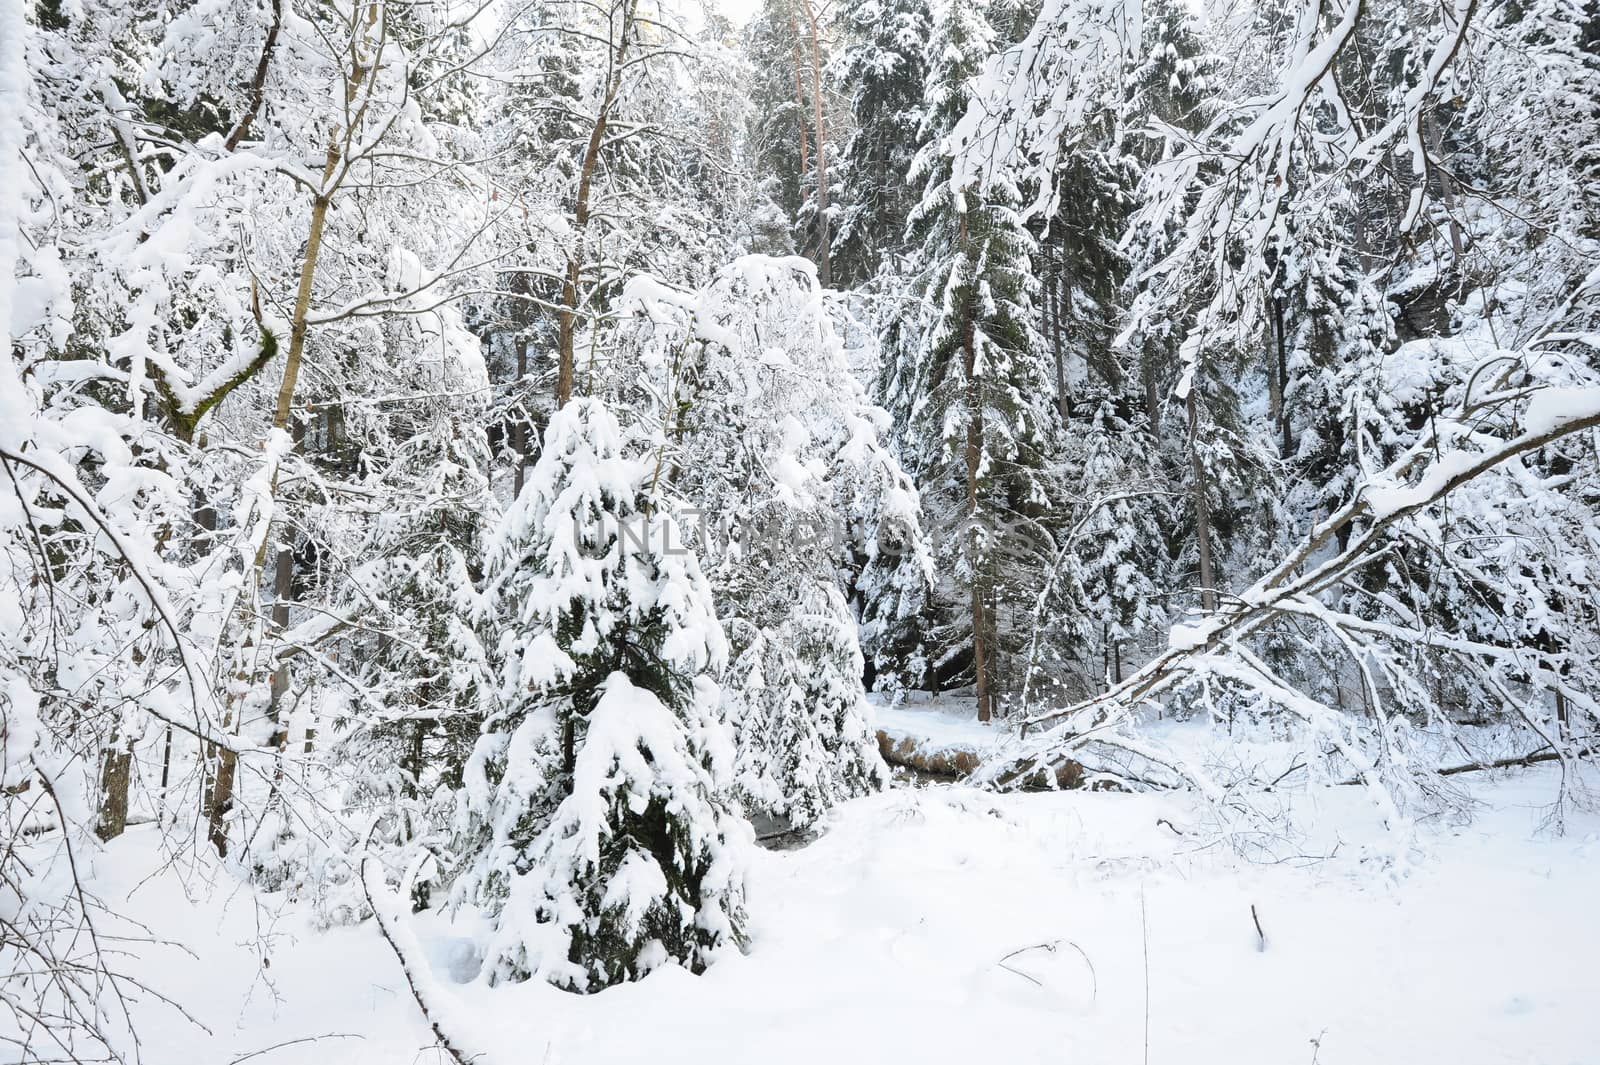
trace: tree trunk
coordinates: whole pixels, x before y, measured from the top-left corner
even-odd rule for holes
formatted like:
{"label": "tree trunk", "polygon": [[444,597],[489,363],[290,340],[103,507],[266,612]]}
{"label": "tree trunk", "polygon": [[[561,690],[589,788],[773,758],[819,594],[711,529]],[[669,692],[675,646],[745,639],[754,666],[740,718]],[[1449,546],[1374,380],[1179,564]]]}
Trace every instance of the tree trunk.
{"label": "tree trunk", "polygon": [[1054,341],[1057,353],[1057,376],[1058,404],[1063,424],[1068,421],[1071,407],[1069,390],[1066,375],[1066,352],[1067,326],[1073,310],[1071,276],[1065,257],[1065,249],[1058,250],[1058,270],[1055,283],[1057,289],[1055,298],[1056,308],[1054,328],[1057,334]]}
{"label": "tree trunk", "polygon": [[[981,466],[983,435],[981,383],[976,375],[975,326],[972,318],[972,307],[963,310],[962,341],[966,384],[967,422],[965,449],[966,499],[970,556],[969,564],[972,568],[970,599],[978,721],[987,722],[993,717],[993,699],[989,669],[989,629],[985,598],[984,566],[979,561],[978,504],[978,479]],[[964,250],[968,240],[965,214],[960,219],[959,239]]]}
{"label": "tree trunk", "polygon": [[992,696],[988,666],[987,618],[981,578],[974,574],[971,592],[971,602],[976,690],[977,717],[980,722],[989,722],[993,717]]}
{"label": "tree trunk", "polygon": [[1156,350],[1147,339],[1140,353],[1140,369],[1150,435],[1154,438],[1159,436],[1160,428],[1160,396],[1158,368],[1156,364]]}
{"label": "tree trunk", "polygon": [[1294,447],[1291,422],[1287,400],[1288,373],[1286,331],[1282,300],[1275,296],[1272,300],[1272,304],[1277,353],[1277,392],[1280,398],[1279,409],[1279,425],[1281,437],[1280,457],[1287,458],[1293,453]]}
{"label": "tree trunk", "polygon": [[1049,331],[1055,365],[1058,414],[1063,425],[1068,422],[1070,410],[1067,391],[1062,298],[1062,291],[1059,281],[1062,260],[1056,256],[1051,256],[1046,260],[1050,271],[1045,284],[1047,313],[1049,320]]}
{"label": "tree trunk", "polygon": [[804,115],[806,99],[806,90],[802,71],[804,66],[799,25],[795,17],[794,9],[791,4],[786,10],[792,41],[792,57],[795,98],[797,112],[796,121],[798,136],[798,152],[799,160],[797,196],[795,207],[797,214],[803,210],[805,178],[811,170],[807,131]]}
{"label": "tree trunk", "polygon": [[101,841],[108,841],[122,834],[126,827],[128,816],[132,758],[130,746],[118,729],[101,755],[100,776],[100,798],[95,833]]}
{"label": "tree trunk", "polygon": [[1210,520],[1205,467],[1198,448],[1199,415],[1194,382],[1191,382],[1186,401],[1188,419],[1192,501],[1195,513],[1196,537],[1199,562],[1201,607],[1209,614],[1217,609],[1210,531]]}
{"label": "tree trunk", "polygon": [[[281,634],[287,629],[289,618],[289,602],[292,590],[294,554],[288,545],[281,545],[276,556],[274,580],[274,601],[271,613],[271,623],[275,634]],[[287,692],[289,679],[289,666],[287,660],[282,660],[274,671],[271,684],[272,730],[268,745],[281,753],[287,747],[288,727],[281,710],[281,702]]]}
{"label": "tree trunk", "polygon": [[[226,818],[233,805],[233,793],[237,756],[234,752],[225,748],[216,748],[212,755],[214,762],[208,786],[204,791],[202,799],[208,830],[208,838],[220,857],[226,857],[228,849]],[[241,704],[233,704],[220,729],[225,733],[236,727],[233,715],[243,708]],[[242,666],[235,676],[235,683],[248,684],[248,674]],[[240,657],[242,661],[247,661],[248,655]]]}
{"label": "tree trunk", "polygon": [[[287,430],[309,325],[309,313],[328,209],[343,180],[343,139],[349,131],[335,127],[329,137],[320,189],[313,198],[311,215],[292,314],[290,342],[274,413],[273,428]],[[214,750],[215,770],[208,789],[203,792],[203,810],[213,845],[225,856],[227,846],[225,816],[232,805],[237,756],[229,750]],[[350,25],[350,67],[346,75],[345,100],[347,107],[354,104],[370,72],[363,55],[361,15],[354,15]],[[263,538],[255,562],[255,588],[261,586],[270,536]],[[282,725],[277,719],[277,698],[281,691],[276,673],[273,685],[273,736],[278,737]],[[243,705],[231,707],[222,728],[237,727]],[[372,27],[379,16],[379,6],[373,3],[365,15],[367,30]],[[249,688],[248,673],[235,679],[243,691]],[[275,469],[268,490],[275,495],[278,477]],[[280,574],[284,561],[278,560]]]}
{"label": "tree trunk", "polygon": [[[1441,169],[1439,176],[1441,196],[1446,212],[1448,237],[1453,256],[1453,264],[1459,264],[1464,251],[1463,236],[1457,214],[1453,180],[1448,172]],[[1430,155],[1443,157],[1442,137],[1435,112],[1429,110],[1424,118]],[[1424,183],[1429,165],[1425,160],[1424,167]]]}
{"label": "tree trunk", "polygon": [[826,288],[831,284],[830,256],[831,246],[826,150],[826,133],[821,82],[820,31],[814,8],[809,0],[800,0],[809,24],[812,60],[811,73],[817,167],[818,241],[818,272],[820,284]]}
{"label": "tree trunk", "polygon": [[[514,455],[514,473],[513,498],[519,497],[524,484],[529,450],[529,437],[528,412],[524,409],[512,425],[512,444]],[[525,333],[518,340],[517,367],[517,387],[521,395],[527,370],[528,339]]]}
{"label": "tree trunk", "polygon": [[227,151],[233,152],[247,135],[263,104],[265,84],[281,28],[283,0],[271,0],[271,20],[250,88],[248,110],[226,139],[224,146]]}
{"label": "tree trunk", "polygon": [[1267,301],[1267,309],[1271,318],[1271,346],[1267,349],[1265,372],[1268,387],[1267,392],[1269,421],[1273,426],[1281,425],[1283,414],[1283,393],[1279,369],[1282,358],[1283,339],[1281,333],[1281,322],[1275,312],[1276,306],[1276,298],[1268,294]]}
{"label": "tree trunk", "polygon": [[291,407],[302,362],[308,326],[309,310],[327,214],[335,189],[328,184],[336,175],[343,154],[337,131],[328,148],[323,175],[323,189],[314,197],[306,247],[302,263],[291,325],[290,346],[286,358],[273,421],[273,428],[284,429],[288,427]]}
{"label": "tree trunk", "polygon": [[580,304],[580,282],[586,259],[584,248],[586,231],[590,215],[590,197],[610,114],[619,93],[633,27],[638,0],[625,0],[620,30],[611,55],[604,92],[580,166],[578,187],[573,212],[573,228],[562,286],[561,308],[558,313],[558,363],[555,400],[558,409],[565,406],[573,395],[575,330]]}

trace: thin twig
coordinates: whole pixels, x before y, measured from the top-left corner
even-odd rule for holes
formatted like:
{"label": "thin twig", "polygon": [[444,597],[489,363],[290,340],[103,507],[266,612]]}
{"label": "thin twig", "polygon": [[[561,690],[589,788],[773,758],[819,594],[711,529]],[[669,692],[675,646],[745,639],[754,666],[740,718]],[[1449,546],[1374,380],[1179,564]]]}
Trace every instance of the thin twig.
{"label": "thin twig", "polygon": [[1149,1065],[1150,992],[1148,928],[1146,902],[1144,886],[1141,881],[1140,889],[1141,921],[1144,973],[1144,1030],[1143,1063]]}

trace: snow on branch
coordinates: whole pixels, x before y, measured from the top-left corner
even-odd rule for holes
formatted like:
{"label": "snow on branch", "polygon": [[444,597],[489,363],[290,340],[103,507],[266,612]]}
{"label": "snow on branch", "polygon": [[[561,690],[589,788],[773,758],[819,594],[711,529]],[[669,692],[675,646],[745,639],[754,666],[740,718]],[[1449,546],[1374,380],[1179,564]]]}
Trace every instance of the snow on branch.
{"label": "snow on branch", "polygon": [[[438,1041],[439,1047],[458,1065],[486,1065],[490,1060],[482,1051],[476,1050],[459,1035],[448,1031],[443,1020],[451,1016],[447,993],[430,974],[421,944],[406,923],[406,908],[399,900],[408,897],[410,887],[428,854],[423,851],[408,869],[404,890],[397,895],[383,882],[380,863],[372,861],[370,854],[363,854],[360,867],[361,880],[366,900],[373,913],[378,929],[399,963],[413,997]],[[450,1026],[459,1030],[465,1024]]]}
{"label": "snow on branch", "polygon": [[946,150],[954,156],[953,187],[964,189],[975,182],[984,187],[997,178],[1024,169],[1036,180],[1037,199],[1025,213],[1047,216],[1054,208],[1057,191],[1052,177],[1093,111],[1104,104],[1108,87],[1117,85],[1123,65],[1139,52],[1142,29],[1141,0],[1052,0],[1046,3],[1022,42],[990,58],[977,78],[968,112],[951,134]]}
{"label": "snow on branch", "polygon": [[[1175,627],[1166,651],[1107,691],[1072,706],[1027,717],[1018,738],[978,770],[973,779],[999,787],[1014,786],[1096,744],[1121,749],[1180,772],[1189,783],[1214,796],[1217,787],[1174,757],[1134,737],[1128,730],[1138,709],[1212,679],[1229,682],[1307,723],[1320,741],[1334,748],[1388,816],[1397,813],[1393,795],[1435,771],[1414,763],[1403,742],[1406,730],[1385,704],[1393,700],[1408,709],[1427,704],[1394,648],[1418,645],[1449,653],[1506,708],[1515,710],[1565,764],[1583,753],[1570,738],[1553,733],[1517,688],[1560,691],[1591,715],[1596,708],[1555,670],[1515,648],[1447,636],[1391,601],[1392,622],[1364,619],[1328,607],[1321,599],[1391,552],[1404,524],[1486,475],[1512,468],[1512,481],[1531,474],[1521,461],[1569,436],[1600,426],[1600,388],[1502,388],[1486,396],[1467,400],[1454,417],[1441,417],[1399,460],[1369,479],[1343,507],[1313,528],[1298,549],[1212,615]],[[1328,706],[1280,677],[1246,642],[1288,616],[1317,621],[1350,656],[1360,677],[1369,717],[1365,722]],[[1493,416],[1514,427],[1496,439],[1481,427]]]}

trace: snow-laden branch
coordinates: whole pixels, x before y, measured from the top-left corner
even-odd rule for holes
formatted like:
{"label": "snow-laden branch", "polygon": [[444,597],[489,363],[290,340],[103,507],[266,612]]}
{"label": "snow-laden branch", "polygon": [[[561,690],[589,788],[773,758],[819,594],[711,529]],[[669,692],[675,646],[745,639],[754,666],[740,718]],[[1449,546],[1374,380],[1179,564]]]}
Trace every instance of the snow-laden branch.
{"label": "snow-laden branch", "polygon": [[212,690],[189,647],[190,640],[164,590],[143,554],[94,501],[73,472],[59,456],[40,450],[25,453],[0,443],[0,459],[31,470],[49,480],[73,505],[85,520],[101,532],[129,569],[170,638],[172,651],[178,656],[181,670],[191,694],[194,717],[192,722],[179,719],[154,706],[146,708],[151,715],[166,724],[236,754],[258,753],[263,750],[219,731],[201,707],[214,701]]}
{"label": "snow-laden branch", "polygon": [[[406,907],[398,900],[409,897],[409,890],[403,890],[398,897],[383,881],[380,864],[372,860],[370,854],[364,853],[360,865],[360,875],[366,900],[373,913],[379,931],[397,958],[413,997],[437,1039],[439,1047],[458,1065],[486,1065],[490,1060],[483,1052],[472,1048],[460,1035],[448,1033],[441,1019],[449,1014],[447,994],[429,974],[424,951],[406,921]],[[430,856],[423,851],[413,861],[407,872],[403,888],[409,889],[422,865]]]}
{"label": "snow-laden branch", "polygon": [[[1404,456],[1368,481],[1345,506],[1315,527],[1295,552],[1211,616],[1173,628],[1167,650],[1106,692],[1066,708],[1025,718],[1019,738],[1002,749],[974,775],[977,780],[1004,787],[1071,758],[1073,751],[1094,742],[1123,746],[1117,733],[1139,708],[1207,674],[1240,683],[1330,734],[1346,759],[1371,786],[1381,770],[1352,742],[1342,721],[1329,730],[1328,709],[1282,683],[1242,642],[1287,614],[1312,617],[1347,634],[1362,627],[1342,627],[1341,615],[1312,607],[1318,597],[1379,557],[1393,529],[1481,476],[1585,430],[1600,427],[1600,387],[1508,390],[1476,401],[1455,420],[1442,417]],[[1529,396],[1517,433],[1474,450],[1460,444],[1483,439],[1464,419],[1500,409]],[[1362,669],[1371,646],[1352,649]],[[1544,740],[1559,751],[1562,740],[1539,729]],[[1425,642],[1429,635],[1420,630],[1406,635]],[[1511,692],[1501,690],[1501,700],[1517,704]],[[1345,546],[1330,552],[1330,546],[1341,540]],[[1433,646],[1455,649],[1436,639]]]}
{"label": "snow-laden branch", "polygon": [[1037,200],[1026,213],[1049,215],[1056,195],[1054,174],[1094,110],[1103,104],[1105,85],[1118,79],[1122,66],[1139,52],[1142,29],[1141,0],[1052,0],[1041,10],[1024,41],[992,57],[979,75],[968,112],[953,131],[946,149],[954,156],[952,183],[958,189],[1024,171],[1036,177]]}

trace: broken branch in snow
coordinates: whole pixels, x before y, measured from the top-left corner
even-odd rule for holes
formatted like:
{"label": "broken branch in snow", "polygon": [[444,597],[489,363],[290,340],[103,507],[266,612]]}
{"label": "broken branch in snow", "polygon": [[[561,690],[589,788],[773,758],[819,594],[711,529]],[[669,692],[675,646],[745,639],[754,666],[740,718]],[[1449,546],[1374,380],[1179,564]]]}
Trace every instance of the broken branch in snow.
{"label": "broken branch in snow", "polygon": [[[380,933],[397,959],[415,1001],[434,1034],[440,1048],[458,1065],[481,1065],[489,1060],[482,1052],[467,1050],[458,1038],[447,1033],[439,1016],[443,1011],[439,990],[424,967],[420,945],[405,923],[403,910],[394,903],[395,896],[383,882],[381,871],[368,853],[363,853],[359,870],[364,894]],[[409,897],[410,887],[427,856],[425,852],[412,862],[405,876],[400,897]]]}
{"label": "broken branch in snow", "polygon": [[1437,770],[1438,775],[1447,776],[1505,768],[1525,768],[1536,764],[1560,760],[1577,760],[1591,757],[1600,752],[1600,747],[1591,746],[1566,752],[1551,750],[1540,751],[1518,756],[1448,766]]}
{"label": "broken branch in snow", "polygon": [[1091,977],[1091,1003],[1098,998],[1098,979],[1096,970],[1090,958],[1080,945],[1070,940],[1057,939],[1050,941],[1028,945],[1009,952],[996,962],[996,966],[1030,981],[1036,986],[1043,988],[1045,983],[1031,974],[1007,964],[1012,958],[1038,949],[1054,954],[1061,946],[1071,947],[1083,959]]}
{"label": "broken branch in snow", "polygon": [[[1239,685],[1322,731],[1390,816],[1395,808],[1380,778],[1390,755],[1385,747],[1372,757],[1362,750],[1368,727],[1289,685],[1243,643],[1277,619],[1291,614],[1322,621],[1361,670],[1379,745],[1390,742],[1378,684],[1369,674],[1374,658],[1386,665],[1382,651],[1368,638],[1373,624],[1332,610],[1318,598],[1385,554],[1394,529],[1480,476],[1577,433],[1600,426],[1600,388],[1516,388],[1474,400],[1453,418],[1440,417],[1404,455],[1368,481],[1345,506],[1314,528],[1295,552],[1215,613],[1174,630],[1167,650],[1119,684],[1073,706],[1024,719],[1019,740],[1003,749],[973,775],[975,780],[1006,788],[1067,760],[1091,742],[1119,749],[1164,766],[1215,799],[1221,794],[1200,772],[1120,731],[1135,710],[1189,683],[1210,677]],[[1548,733],[1499,677],[1485,676],[1484,683],[1506,706],[1514,706],[1564,765],[1573,759],[1571,745]],[[1475,642],[1459,648],[1420,626],[1390,626],[1385,635],[1480,657],[1514,652]],[[1518,431],[1504,438],[1485,437],[1484,419],[1527,399]],[[1546,669],[1518,661],[1523,675],[1559,688],[1559,678]],[[1391,685],[1409,683],[1397,668],[1386,669]]]}

